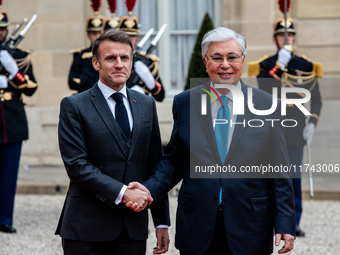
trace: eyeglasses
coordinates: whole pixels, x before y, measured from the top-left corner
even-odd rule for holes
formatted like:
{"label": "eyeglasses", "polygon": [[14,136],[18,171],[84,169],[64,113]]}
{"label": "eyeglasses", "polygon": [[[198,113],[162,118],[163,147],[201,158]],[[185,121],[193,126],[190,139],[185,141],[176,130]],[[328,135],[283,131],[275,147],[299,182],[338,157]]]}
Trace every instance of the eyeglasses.
{"label": "eyeglasses", "polygon": [[240,60],[241,56],[237,54],[231,54],[227,56],[213,55],[215,56],[206,56],[206,58],[214,62],[214,63],[218,63],[219,64],[223,63],[223,62],[225,58],[228,63],[234,63]]}

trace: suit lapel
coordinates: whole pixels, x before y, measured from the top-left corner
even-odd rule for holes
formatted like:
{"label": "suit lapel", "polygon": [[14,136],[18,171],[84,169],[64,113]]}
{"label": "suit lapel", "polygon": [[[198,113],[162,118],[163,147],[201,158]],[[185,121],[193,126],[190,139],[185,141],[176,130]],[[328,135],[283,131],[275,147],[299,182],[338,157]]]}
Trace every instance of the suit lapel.
{"label": "suit lapel", "polygon": [[139,100],[135,99],[133,93],[131,93],[130,89],[127,88],[127,94],[133,119],[133,127],[130,148],[128,155],[128,160],[132,155],[137,143],[141,127],[141,116],[142,102]]}
{"label": "suit lapel", "polygon": [[[250,112],[247,104],[247,100],[248,96],[247,89],[250,86],[246,86],[240,79],[242,91],[244,96],[244,115],[238,115],[237,118],[236,122],[239,123],[243,123],[243,121],[245,126],[244,128],[243,124],[239,124],[235,125],[235,126],[230,146],[228,152],[226,160],[226,162],[229,162],[232,157],[233,154],[236,150],[239,143],[238,144],[239,139],[241,139],[248,127],[247,122],[252,118],[253,114],[253,113]],[[254,92],[253,94],[253,102],[255,102],[254,97],[255,99]]]}
{"label": "suit lapel", "polygon": [[127,157],[127,153],[125,148],[124,150],[125,142],[127,139],[123,134],[111,111],[104,97],[97,84],[91,89],[91,100],[98,113],[101,117],[103,121],[116,141],[121,150],[123,154]]}
{"label": "suit lapel", "polygon": [[[190,109],[190,117],[190,121],[195,120],[196,115],[200,123],[199,124],[203,131],[210,147],[211,147],[212,153],[214,155],[216,155],[216,160],[220,161],[220,159],[217,148],[215,136],[213,127],[212,122],[211,107],[209,98],[208,96],[207,105],[207,114],[202,116],[201,111],[201,95],[206,93],[200,88],[207,88],[204,86],[199,86],[196,88],[191,90],[190,95],[190,100],[193,107]],[[191,128],[197,128],[193,124],[195,123],[191,123]],[[190,139],[195,139],[194,137]],[[191,115],[192,114],[194,114],[194,116]]]}

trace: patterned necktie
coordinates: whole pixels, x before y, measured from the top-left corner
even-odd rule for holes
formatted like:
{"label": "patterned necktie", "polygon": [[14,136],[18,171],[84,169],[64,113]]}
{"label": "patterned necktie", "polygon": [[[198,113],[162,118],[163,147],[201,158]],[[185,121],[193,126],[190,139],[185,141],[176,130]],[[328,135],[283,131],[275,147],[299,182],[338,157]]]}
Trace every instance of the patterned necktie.
{"label": "patterned necktie", "polygon": [[[228,99],[229,98],[225,96],[221,96],[222,106],[221,106],[218,111],[217,118],[218,119],[228,120],[226,124],[216,124],[215,129],[215,137],[219,155],[223,166],[224,163],[227,155],[228,147],[228,137],[229,133],[230,117],[230,113],[229,109],[227,105]],[[222,186],[220,187],[219,202],[219,206],[222,202]]]}
{"label": "patterned necktie", "polygon": [[116,101],[115,112],[115,117],[117,122],[127,138],[129,137],[130,133],[130,128],[129,121],[126,108],[125,107],[123,100],[123,94],[121,93],[115,93],[110,96]]}
{"label": "patterned necktie", "polygon": [[230,113],[229,109],[227,105],[228,99],[229,98],[225,96],[221,96],[222,106],[221,106],[218,111],[217,118],[218,119],[228,120],[226,124],[216,124],[215,129],[215,137],[219,155],[222,163],[223,165],[226,158],[228,149],[228,137],[229,133],[230,117]]}

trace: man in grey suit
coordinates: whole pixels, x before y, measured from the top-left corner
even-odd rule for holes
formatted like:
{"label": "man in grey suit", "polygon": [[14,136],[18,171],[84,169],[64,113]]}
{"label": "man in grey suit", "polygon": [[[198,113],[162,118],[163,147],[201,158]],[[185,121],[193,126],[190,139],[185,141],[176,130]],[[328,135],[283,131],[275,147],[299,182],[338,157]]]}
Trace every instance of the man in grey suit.
{"label": "man in grey suit", "polygon": [[[220,27],[208,32],[202,40],[202,57],[210,80],[209,84],[196,87],[175,96],[173,104],[174,125],[171,137],[164,156],[155,169],[155,174],[144,183],[145,187],[138,183],[130,183],[129,188],[136,187],[146,191],[145,186],[150,191],[155,203],[182,179],[182,185],[179,192],[176,222],[176,232],[175,245],[182,255],[270,255],[273,250],[273,236],[275,232],[275,245],[279,245],[282,238],[285,246],[278,253],[286,253],[293,249],[295,230],[295,218],[292,182],[288,174],[284,172],[289,166],[284,130],[281,124],[282,118],[279,107],[265,115],[254,114],[252,108],[263,111],[271,108],[273,99],[270,94],[246,85],[240,79],[246,52],[246,42],[243,36],[227,28]],[[280,170],[273,175],[266,176],[260,172],[250,172],[251,169],[260,169],[266,166]],[[138,206],[129,201],[126,205],[132,209],[138,211]],[[240,99],[235,91],[239,91],[244,97],[244,102],[239,105]],[[244,112],[237,112],[240,108],[244,108]]]}
{"label": "man in grey suit", "polygon": [[[100,36],[94,43],[93,50],[93,66],[99,73],[99,81],[90,89],[82,93],[65,98],[61,101],[59,126],[58,130],[60,151],[70,181],[69,188],[56,232],[62,237],[62,243],[64,254],[88,254],[141,255],[146,253],[146,240],[148,236],[148,211],[144,210],[140,213],[135,213],[124,206],[125,201],[135,201],[141,210],[152,203],[152,199],[148,193],[135,189],[128,189],[126,185],[132,181],[144,182],[151,174],[162,153],[162,148],[155,103],[153,98],[126,88],[125,84],[130,75],[132,64],[132,44],[127,35],[121,31],[111,30]],[[157,246],[153,253],[158,254],[166,252],[168,248],[169,240],[167,227],[170,226],[168,197],[164,196],[160,201],[151,206],[151,212],[156,230]]]}

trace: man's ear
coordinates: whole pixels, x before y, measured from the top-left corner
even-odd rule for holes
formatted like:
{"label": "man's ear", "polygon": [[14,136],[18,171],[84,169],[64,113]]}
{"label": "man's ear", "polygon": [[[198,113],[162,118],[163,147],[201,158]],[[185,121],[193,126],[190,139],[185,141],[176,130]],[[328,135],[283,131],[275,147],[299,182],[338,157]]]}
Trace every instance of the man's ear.
{"label": "man's ear", "polygon": [[205,57],[202,57],[203,62],[206,68],[206,72],[208,72],[207,65],[207,61]]}
{"label": "man's ear", "polygon": [[100,69],[100,62],[97,58],[93,57],[92,59],[92,63],[95,70],[99,71]]}

